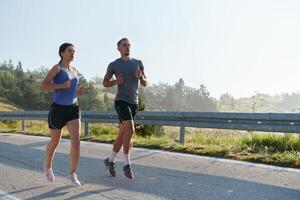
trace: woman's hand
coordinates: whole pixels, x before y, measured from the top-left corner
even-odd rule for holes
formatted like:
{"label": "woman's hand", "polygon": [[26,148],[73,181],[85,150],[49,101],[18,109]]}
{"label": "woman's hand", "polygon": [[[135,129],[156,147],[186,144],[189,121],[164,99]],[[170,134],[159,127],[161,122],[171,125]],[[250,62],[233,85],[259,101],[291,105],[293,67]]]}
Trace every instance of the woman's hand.
{"label": "woman's hand", "polygon": [[71,84],[71,80],[69,80],[65,81],[62,85],[62,89],[66,89],[70,88]]}
{"label": "woman's hand", "polygon": [[81,88],[80,86],[77,90],[77,95],[81,96],[84,95],[84,87],[82,86]]}

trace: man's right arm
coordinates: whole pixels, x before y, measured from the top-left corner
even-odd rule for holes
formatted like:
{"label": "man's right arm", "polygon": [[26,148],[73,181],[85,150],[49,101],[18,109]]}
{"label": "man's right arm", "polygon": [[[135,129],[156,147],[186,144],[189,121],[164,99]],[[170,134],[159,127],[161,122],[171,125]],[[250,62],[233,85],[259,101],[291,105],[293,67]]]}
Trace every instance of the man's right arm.
{"label": "man's right arm", "polygon": [[110,63],[107,68],[107,70],[103,80],[103,86],[106,87],[111,87],[115,85],[116,83],[117,85],[117,81],[116,80],[112,80],[113,75],[114,75],[113,65],[114,64]]}
{"label": "man's right arm", "polygon": [[112,80],[112,75],[105,75],[105,76],[103,80],[103,86],[106,87],[111,87],[117,84],[117,81],[116,80]]}

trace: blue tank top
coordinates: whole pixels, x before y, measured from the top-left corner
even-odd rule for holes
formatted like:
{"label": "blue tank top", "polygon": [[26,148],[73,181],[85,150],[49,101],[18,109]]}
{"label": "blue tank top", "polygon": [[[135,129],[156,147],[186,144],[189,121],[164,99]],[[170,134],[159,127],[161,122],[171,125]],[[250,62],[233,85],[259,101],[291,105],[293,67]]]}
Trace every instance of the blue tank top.
{"label": "blue tank top", "polygon": [[79,81],[77,73],[74,71],[71,72],[67,70],[60,64],[60,70],[58,74],[54,77],[53,82],[55,84],[61,84],[67,81],[67,80],[71,80],[71,84],[70,88],[66,89],[62,89],[54,90],[53,97],[53,102],[60,105],[69,105],[76,104],[78,103],[77,94],[76,89],[77,91],[78,79]]}

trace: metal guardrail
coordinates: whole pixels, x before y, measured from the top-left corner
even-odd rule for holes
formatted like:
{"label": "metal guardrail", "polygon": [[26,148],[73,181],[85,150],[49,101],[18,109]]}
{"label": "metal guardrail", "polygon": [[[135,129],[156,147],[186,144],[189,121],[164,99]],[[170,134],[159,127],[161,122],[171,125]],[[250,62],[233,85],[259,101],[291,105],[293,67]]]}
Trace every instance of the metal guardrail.
{"label": "metal guardrail", "polygon": [[[136,124],[174,126],[180,127],[180,142],[184,144],[185,132],[185,127],[211,128],[254,131],[278,132],[289,133],[300,133],[300,114],[292,113],[235,113],[213,112],[171,112],[146,111],[142,112],[139,112],[136,117]],[[82,122],[85,122],[84,131],[85,135],[88,135],[88,123],[118,123],[118,118],[115,112],[84,111],[83,111],[81,112]],[[48,115],[48,111],[24,111],[20,112],[0,112],[0,120],[22,120],[22,130],[25,131],[25,120],[47,120]]]}

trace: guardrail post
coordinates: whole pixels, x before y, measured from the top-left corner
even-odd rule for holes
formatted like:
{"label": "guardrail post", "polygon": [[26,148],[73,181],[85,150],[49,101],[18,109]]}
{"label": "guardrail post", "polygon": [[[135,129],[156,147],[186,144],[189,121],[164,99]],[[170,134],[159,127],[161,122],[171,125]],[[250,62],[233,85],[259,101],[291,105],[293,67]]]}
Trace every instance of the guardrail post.
{"label": "guardrail post", "polygon": [[181,144],[184,144],[185,140],[185,127],[181,126],[180,129],[180,140],[179,140]]}
{"label": "guardrail post", "polygon": [[89,125],[87,120],[85,120],[84,127],[84,135],[87,136],[89,135],[89,131],[88,128],[89,130],[88,125]]}
{"label": "guardrail post", "polygon": [[25,131],[25,120],[21,120],[21,129],[24,133]]}

